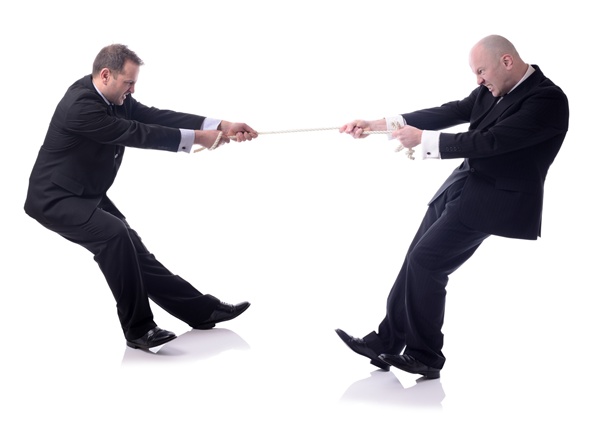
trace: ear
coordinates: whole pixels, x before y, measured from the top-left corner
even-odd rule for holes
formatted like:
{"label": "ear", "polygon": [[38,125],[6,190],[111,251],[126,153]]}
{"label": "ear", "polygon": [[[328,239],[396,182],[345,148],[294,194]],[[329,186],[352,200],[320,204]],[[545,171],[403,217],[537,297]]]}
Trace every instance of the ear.
{"label": "ear", "polygon": [[111,75],[111,73],[110,69],[106,68],[103,68],[100,72],[100,77],[101,81],[105,84],[107,84]]}
{"label": "ear", "polygon": [[501,62],[504,67],[508,70],[508,69],[512,68],[513,64],[513,59],[511,55],[509,54],[504,54],[501,59]]}

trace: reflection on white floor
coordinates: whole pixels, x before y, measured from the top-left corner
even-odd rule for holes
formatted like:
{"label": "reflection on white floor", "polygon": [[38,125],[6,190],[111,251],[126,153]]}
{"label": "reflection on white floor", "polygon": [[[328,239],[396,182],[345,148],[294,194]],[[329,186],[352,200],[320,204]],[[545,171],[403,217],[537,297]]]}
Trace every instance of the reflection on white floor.
{"label": "reflection on white floor", "polygon": [[[445,395],[441,380],[424,380],[418,376],[405,373],[406,378],[401,381],[394,369],[388,372],[376,369],[365,359],[352,353],[341,341],[335,349],[340,352],[339,361],[350,360],[355,367],[348,370],[353,372],[360,368],[361,375],[343,386],[331,389],[331,380],[337,376],[333,373],[341,368],[328,372],[317,369],[311,373],[311,363],[303,364],[300,359],[303,353],[301,349],[289,350],[290,360],[287,365],[274,362],[278,357],[268,358],[266,364],[261,363],[261,358],[254,358],[250,355],[256,351],[235,331],[224,328],[217,328],[207,331],[191,330],[183,333],[174,341],[148,351],[135,350],[126,346],[121,363],[122,374],[149,375],[156,382],[152,387],[160,390],[159,380],[184,384],[194,384],[194,373],[198,368],[204,374],[227,359],[228,366],[243,366],[245,360],[254,362],[237,376],[228,378],[227,374],[214,371],[212,378],[202,378],[203,385],[192,386],[200,390],[210,390],[212,404],[222,401],[227,403],[227,412],[243,414],[250,403],[266,419],[278,419],[274,416],[281,411],[291,411],[284,419],[301,419],[319,414],[346,414],[353,419],[365,410],[371,413],[393,414],[415,411],[433,415],[442,411]],[[223,397],[218,395],[218,390],[225,390]],[[332,330],[332,339],[339,340]],[[331,395],[323,400],[323,393]]]}
{"label": "reflection on white floor", "polygon": [[395,375],[392,371],[386,372],[381,370],[377,370],[370,373],[370,377],[359,380],[350,385],[341,398],[341,402],[361,402],[375,406],[391,406],[400,409],[414,408],[435,409],[441,410],[445,395],[442,384],[441,379],[425,380],[417,379],[416,383],[409,387],[404,387]]}
{"label": "reflection on white floor", "polygon": [[[154,348],[149,351],[141,351],[126,347],[123,357],[122,366],[147,367],[149,363],[153,368],[165,364],[189,365],[201,360],[208,360],[228,351],[250,351],[250,347],[241,337],[231,330],[220,328],[216,328],[211,331],[191,330],[181,335],[175,340],[160,347]],[[442,402],[445,396],[440,379],[430,380],[425,380],[416,376],[414,384],[409,387],[404,387],[392,371],[387,372],[377,369],[370,373],[369,377],[358,380],[350,385],[340,397],[339,402],[344,403],[364,403],[376,406],[403,408],[413,408],[442,409]]]}
{"label": "reflection on white floor", "polygon": [[179,336],[174,340],[162,346],[154,348],[146,352],[128,347],[125,347],[122,363],[123,366],[132,364],[149,363],[154,364],[175,363],[179,364],[192,363],[198,360],[205,360],[229,350],[250,350],[249,346],[242,338],[232,331],[221,328],[215,328],[211,330],[191,330]]}
{"label": "reflection on white floor", "polygon": [[[464,304],[462,314],[451,306],[452,320],[448,325],[447,362],[440,379],[426,380],[393,368],[388,372],[378,370],[340,341],[333,329],[341,327],[356,335],[369,333],[357,331],[352,325],[360,325],[360,317],[354,318],[347,312],[343,316],[352,322],[339,326],[339,315],[300,314],[301,305],[258,298],[250,310],[239,318],[207,331],[191,330],[158,311],[155,317],[178,334],[178,338],[150,352],[130,349],[111,323],[108,313],[90,321],[84,318],[73,321],[71,330],[59,329],[69,318],[60,318],[60,309],[48,301],[38,303],[40,311],[47,312],[47,325],[22,325],[20,329],[9,327],[12,339],[4,343],[2,349],[1,404],[5,413],[16,413],[10,420],[59,418],[68,421],[142,418],[148,420],[173,420],[202,419],[208,414],[221,420],[257,419],[268,420],[295,420],[318,419],[362,420],[374,417],[427,420],[459,419],[466,420],[505,420],[518,415],[540,419],[551,416],[578,417],[596,411],[597,369],[592,366],[584,372],[573,371],[574,355],[568,359],[568,367],[558,366],[555,346],[541,353],[542,344],[554,342],[546,335],[534,335],[531,328],[520,329],[516,320],[486,318],[486,322],[499,336],[487,333],[473,334],[478,326],[469,315],[473,309]],[[273,318],[273,314],[281,314],[279,306],[290,306],[287,318]],[[91,334],[83,332],[89,322],[98,329]],[[504,323],[511,326],[512,336],[501,328]],[[104,306],[92,304],[96,311]],[[497,337],[506,338],[498,343]]]}

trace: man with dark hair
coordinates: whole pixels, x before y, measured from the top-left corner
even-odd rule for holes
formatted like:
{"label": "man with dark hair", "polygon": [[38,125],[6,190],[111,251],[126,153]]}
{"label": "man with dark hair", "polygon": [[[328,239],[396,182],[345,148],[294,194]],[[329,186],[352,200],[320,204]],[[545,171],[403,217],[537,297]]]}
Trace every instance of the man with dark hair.
{"label": "man with dark hair", "polygon": [[103,48],[94,60],[92,74],[85,76],[70,86],[55,111],[31,174],[24,208],[26,213],[46,228],[89,250],[103,273],[116,301],[117,313],[128,346],[147,350],[177,338],[174,333],[157,327],[149,303],[149,299],[174,316],[197,329],[211,329],[215,324],[236,318],[249,307],[250,303],[228,304],[211,295],[201,293],[187,281],[169,271],[146,248],[137,234],[107,195],[120,167],[126,147],[190,153],[194,144],[211,149],[233,137],[237,142],[257,138],[258,133],[245,123],[236,123],[190,114],[145,106],[132,97],[143,61],[125,45],[115,44]]}

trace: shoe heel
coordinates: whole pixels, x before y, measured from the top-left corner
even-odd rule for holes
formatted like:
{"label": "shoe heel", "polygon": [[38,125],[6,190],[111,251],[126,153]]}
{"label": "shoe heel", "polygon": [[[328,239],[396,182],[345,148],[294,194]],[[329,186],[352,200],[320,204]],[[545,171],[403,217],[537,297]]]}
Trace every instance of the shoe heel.
{"label": "shoe heel", "polygon": [[126,341],[127,346],[128,346],[134,349],[140,349],[140,347],[133,343],[129,341]]}
{"label": "shoe heel", "polygon": [[389,371],[390,369],[390,365],[380,360],[375,360],[373,359],[369,362],[373,365],[379,368],[384,371]]}
{"label": "shoe heel", "polygon": [[436,379],[440,378],[440,371],[427,371],[429,372],[419,373],[421,374],[427,379]]}
{"label": "shoe heel", "polygon": [[217,325],[214,323],[205,323],[207,324],[197,325],[199,326],[194,326],[194,329],[203,330],[208,330],[213,328]]}

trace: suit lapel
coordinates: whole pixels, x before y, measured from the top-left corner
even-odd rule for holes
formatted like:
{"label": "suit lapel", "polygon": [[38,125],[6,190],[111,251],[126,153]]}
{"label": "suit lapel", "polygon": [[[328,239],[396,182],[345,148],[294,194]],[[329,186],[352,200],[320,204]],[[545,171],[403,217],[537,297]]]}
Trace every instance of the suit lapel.
{"label": "suit lapel", "polygon": [[483,129],[491,125],[513,104],[525,96],[530,90],[539,85],[540,81],[545,77],[537,65],[532,65],[536,71],[532,74],[511,92],[503,97],[501,101],[496,103],[488,111],[483,117],[474,127],[478,129]]}
{"label": "suit lapel", "polygon": [[486,114],[484,115],[482,120],[476,125],[477,129],[482,129],[494,123],[510,105],[514,102],[510,95],[506,95],[505,97],[502,97],[500,101],[496,100]]}

